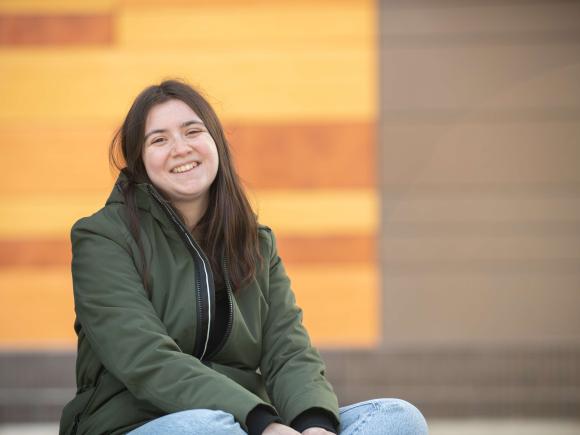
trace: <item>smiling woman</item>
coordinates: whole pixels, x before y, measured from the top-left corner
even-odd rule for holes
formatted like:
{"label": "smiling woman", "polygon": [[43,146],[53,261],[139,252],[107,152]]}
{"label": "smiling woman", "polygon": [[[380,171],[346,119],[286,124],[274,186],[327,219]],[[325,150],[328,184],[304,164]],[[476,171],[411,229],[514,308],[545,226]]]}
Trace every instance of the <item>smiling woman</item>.
{"label": "smiling woman", "polygon": [[340,408],[332,388],[326,379],[324,363],[308,337],[271,229],[259,224],[247,200],[230,157],[229,146],[214,110],[198,92],[179,81],[167,81],[144,90],[136,99],[112,143],[109,157],[121,173],[104,208],[74,224],[71,234],[73,253],[72,269],[78,342],[77,368],[77,395],[62,410],[60,434],[114,434],[279,435],[372,434],[426,434],[426,421],[413,405],[398,399],[379,399]]}

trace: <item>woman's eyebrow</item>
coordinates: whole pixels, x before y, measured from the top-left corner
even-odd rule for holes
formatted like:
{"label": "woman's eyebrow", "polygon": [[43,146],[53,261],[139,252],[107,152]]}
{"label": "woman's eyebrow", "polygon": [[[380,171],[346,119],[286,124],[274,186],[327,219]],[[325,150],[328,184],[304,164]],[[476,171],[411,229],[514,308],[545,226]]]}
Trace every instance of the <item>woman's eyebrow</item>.
{"label": "woman's eyebrow", "polygon": [[[191,121],[186,121],[181,124],[179,128],[183,128],[193,124],[198,124],[203,126],[204,125],[202,121],[196,120],[189,120]],[[144,138],[145,142],[150,135],[157,133],[162,133],[167,131],[167,129],[156,129],[146,134]]]}

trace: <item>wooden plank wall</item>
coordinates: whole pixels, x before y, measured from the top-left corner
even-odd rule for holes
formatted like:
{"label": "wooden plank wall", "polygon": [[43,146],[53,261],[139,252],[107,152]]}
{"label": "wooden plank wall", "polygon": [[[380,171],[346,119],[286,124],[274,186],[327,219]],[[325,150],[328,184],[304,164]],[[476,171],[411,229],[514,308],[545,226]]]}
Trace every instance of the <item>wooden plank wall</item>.
{"label": "wooden plank wall", "polygon": [[146,86],[168,77],[184,78],[204,91],[225,123],[239,169],[262,221],[274,229],[312,336],[316,345],[368,347],[377,343],[380,332],[376,244],[379,208],[375,169],[375,135],[377,111],[376,8],[374,1],[263,1],[93,0],[80,2],[23,0],[0,2],[0,134],[2,138],[2,169],[0,178],[0,349],[72,349],[75,344],[68,233],[73,221],[102,207],[114,179],[107,165],[107,145],[136,94]]}
{"label": "wooden plank wall", "polygon": [[[386,346],[411,348],[490,349],[545,349],[546,355],[557,357],[559,348],[578,349],[580,342],[580,96],[580,2],[570,1],[488,1],[419,0],[412,2],[384,0],[381,4],[381,73],[380,129],[382,213],[381,240],[384,295],[383,334]],[[462,361],[461,352],[457,352],[458,370]]]}

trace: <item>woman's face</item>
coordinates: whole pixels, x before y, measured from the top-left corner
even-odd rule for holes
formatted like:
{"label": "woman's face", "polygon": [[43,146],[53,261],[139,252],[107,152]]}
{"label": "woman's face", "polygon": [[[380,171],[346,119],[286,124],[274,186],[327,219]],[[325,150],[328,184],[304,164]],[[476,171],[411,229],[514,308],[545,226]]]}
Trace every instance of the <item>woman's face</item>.
{"label": "woman's face", "polygon": [[208,199],[209,189],[217,174],[219,160],[216,144],[198,115],[186,104],[182,100],[173,99],[151,107],[146,119],[145,132],[145,138],[142,156],[146,171],[150,179],[156,188],[161,191],[168,200],[174,203],[194,203],[201,200],[202,205]]}

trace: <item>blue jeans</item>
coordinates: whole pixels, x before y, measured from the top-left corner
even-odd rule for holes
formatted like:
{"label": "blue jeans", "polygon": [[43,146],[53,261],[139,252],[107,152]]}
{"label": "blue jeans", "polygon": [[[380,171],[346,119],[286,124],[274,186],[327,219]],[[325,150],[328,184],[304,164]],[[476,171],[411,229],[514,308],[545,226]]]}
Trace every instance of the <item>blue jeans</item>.
{"label": "blue jeans", "polygon": [[[425,419],[418,409],[408,402],[398,399],[375,399],[340,408],[340,435],[425,435],[429,433]],[[195,409],[169,414],[151,421],[130,432],[129,435],[161,435],[165,434],[186,435],[247,435],[234,419],[232,415],[226,412],[203,409]]]}

